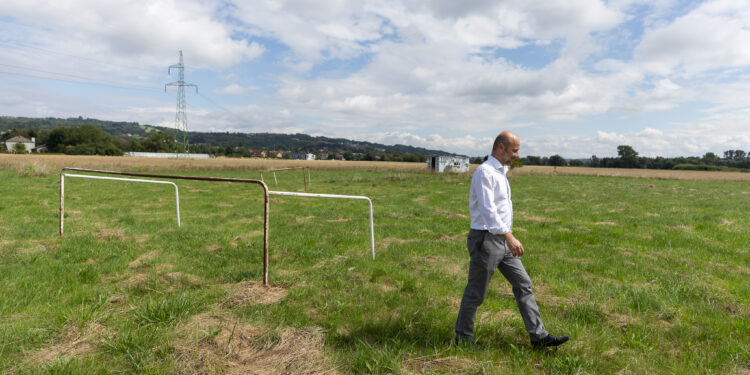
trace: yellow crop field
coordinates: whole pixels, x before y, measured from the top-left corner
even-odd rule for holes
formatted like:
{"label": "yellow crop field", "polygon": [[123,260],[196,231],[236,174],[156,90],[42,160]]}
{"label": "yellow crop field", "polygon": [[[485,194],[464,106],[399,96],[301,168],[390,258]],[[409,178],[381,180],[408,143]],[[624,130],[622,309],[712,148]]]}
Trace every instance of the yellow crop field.
{"label": "yellow crop field", "polygon": [[[259,171],[284,168],[308,167],[314,170],[340,171],[345,170],[402,171],[430,173],[425,163],[317,160],[310,161],[296,160],[247,158],[179,159],[162,159],[156,158],[66,155],[28,155],[0,154],[0,168],[14,170],[24,175],[46,175],[57,173],[64,167],[71,167],[123,171]],[[526,166],[512,170],[511,175],[569,175],[644,178],[690,180],[750,181],[750,173],[735,172],[664,170],[601,168],[533,166]],[[478,165],[471,165],[471,171]]]}
{"label": "yellow crop field", "polygon": [[570,175],[593,176],[620,177],[666,179],[689,180],[724,181],[750,181],[750,173],[734,172],[702,171],[676,170],[627,169],[611,168],[566,167],[536,166],[526,166],[512,170],[512,174],[517,175]]}
{"label": "yellow crop field", "polygon": [[308,167],[315,170],[351,170],[358,169],[373,170],[423,171],[428,172],[425,163],[348,161],[320,160],[307,161],[303,160],[266,159],[252,158],[225,158],[221,157],[210,159],[172,159],[148,158],[123,156],[119,157],[104,156],[56,155],[28,155],[0,154],[0,168],[14,170],[24,174],[46,175],[59,172],[63,167],[71,167],[123,171],[256,171],[285,168],[300,167]]}

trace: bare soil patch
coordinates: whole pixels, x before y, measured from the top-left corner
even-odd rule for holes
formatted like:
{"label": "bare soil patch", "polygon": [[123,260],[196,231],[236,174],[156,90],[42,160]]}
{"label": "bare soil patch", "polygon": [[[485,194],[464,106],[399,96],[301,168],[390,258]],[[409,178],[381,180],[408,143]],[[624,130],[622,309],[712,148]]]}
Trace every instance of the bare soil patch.
{"label": "bare soil patch", "polygon": [[468,215],[460,213],[443,210],[436,210],[435,213],[439,215],[444,216],[447,218],[453,218],[468,219],[469,217]]}
{"label": "bare soil patch", "polygon": [[676,230],[689,231],[693,229],[691,226],[685,225],[679,225],[675,226],[668,226],[667,228],[671,229],[672,230]]}
{"label": "bare soil patch", "polygon": [[288,293],[286,290],[280,287],[269,285],[264,285],[260,282],[252,281],[244,281],[239,283],[226,286],[230,294],[226,301],[222,305],[229,307],[245,306],[252,304],[271,304],[281,301]]}
{"label": "bare soil patch", "polygon": [[605,226],[617,226],[618,224],[614,222],[610,221],[606,221],[602,222],[595,222],[594,225]]}
{"label": "bare soil patch", "polygon": [[138,273],[133,275],[128,278],[117,283],[118,288],[122,290],[131,290],[143,285],[147,283],[148,279],[148,275],[144,273]]}
{"label": "bare soil patch", "polygon": [[554,223],[558,221],[555,219],[543,217],[533,216],[523,216],[519,218],[522,220],[540,223]]}
{"label": "bare soil patch", "polygon": [[321,332],[313,328],[291,328],[278,332],[271,332],[264,328],[250,325],[216,314],[202,314],[191,319],[182,330],[183,339],[175,342],[175,366],[178,374],[197,374],[219,373],[234,374],[338,374],[336,369],[323,353],[324,338]]}
{"label": "bare soil patch", "polygon": [[95,236],[96,237],[101,240],[105,240],[110,241],[114,240],[119,241],[125,241],[124,228],[104,228],[96,231]]}
{"label": "bare soil patch", "polygon": [[128,264],[128,267],[132,269],[137,268],[143,267],[146,263],[154,259],[158,253],[157,249],[153,251],[149,252],[141,255],[133,261]]}
{"label": "bare soil patch", "polygon": [[406,243],[415,242],[419,240],[417,239],[404,239],[393,237],[389,237],[380,241],[380,244],[384,245],[383,246],[383,247],[388,248],[395,244],[402,244]]}
{"label": "bare soil patch", "polygon": [[77,357],[94,350],[94,346],[105,338],[111,335],[108,329],[104,326],[96,322],[92,322],[81,329],[76,325],[68,325],[63,332],[57,342],[30,355],[29,361],[33,363],[47,363],[55,361],[58,357],[63,358]]}

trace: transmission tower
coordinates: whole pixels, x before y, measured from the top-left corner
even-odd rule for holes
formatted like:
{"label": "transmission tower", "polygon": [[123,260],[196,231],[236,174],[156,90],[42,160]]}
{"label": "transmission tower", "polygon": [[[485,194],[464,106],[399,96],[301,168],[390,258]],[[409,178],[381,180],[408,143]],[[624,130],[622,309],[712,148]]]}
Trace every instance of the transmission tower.
{"label": "transmission tower", "polygon": [[168,70],[168,74],[171,74],[171,69],[174,68],[178,70],[178,81],[166,84],[165,85],[165,93],[167,90],[167,86],[177,86],[177,102],[175,122],[175,128],[182,132],[183,136],[182,143],[184,153],[189,153],[188,142],[188,130],[186,110],[185,89],[184,91],[185,86],[195,87],[197,94],[198,92],[198,86],[194,84],[184,82],[184,66],[182,49],[179,52],[179,63],[169,66]]}

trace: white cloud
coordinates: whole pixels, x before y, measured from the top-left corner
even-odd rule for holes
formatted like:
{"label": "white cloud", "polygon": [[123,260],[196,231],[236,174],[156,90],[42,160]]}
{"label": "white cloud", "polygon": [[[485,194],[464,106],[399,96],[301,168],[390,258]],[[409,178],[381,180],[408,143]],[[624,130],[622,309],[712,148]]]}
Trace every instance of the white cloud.
{"label": "white cloud", "polygon": [[750,4],[729,0],[708,1],[696,9],[671,23],[647,30],[640,45],[634,50],[636,59],[643,64],[645,70],[650,73],[664,75],[672,74],[689,75],[699,74],[710,70],[722,68],[743,67],[750,65],[750,51],[746,47],[750,42]]}
{"label": "white cloud", "polygon": [[246,93],[247,92],[246,88],[235,83],[226,86],[225,87],[214,90],[214,92],[219,94],[234,95],[241,95]]}
{"label": "white cloud", "polygon": [[93,2],[82,0],[74,0],[62,2],[52,2],[37,0],[8,0],[0,3],[0,13],[25,25],[32,25],[31,32],[23,38],[26,43],[78,56],[88,56],[97,60],[135,65],[144,64],[162,67],[166,61],[174,60],[178,49],[183,49],[192,66],[219,68],[254,59],[263,53],[264,48],[257,43],[233,38],[234,31],[230,24],[224,23],[214,17],[217,4],[212,2],[157,0],[146,2],[125,2],[113,0]]}

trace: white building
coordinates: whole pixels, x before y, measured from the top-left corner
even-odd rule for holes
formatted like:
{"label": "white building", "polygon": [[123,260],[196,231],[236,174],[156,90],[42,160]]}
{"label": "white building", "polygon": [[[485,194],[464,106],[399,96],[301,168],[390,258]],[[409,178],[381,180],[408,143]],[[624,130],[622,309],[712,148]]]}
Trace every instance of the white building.
{"label": "white building", "polygon": [[470,158],[466,156],[432,156],[427,158],[427,168],[438,172],[469,172]]}
{"label": "white building", "polygon": [[5,141],[5,148],[7,151],[14,152],[14,148],[17,143],[22,143],[25,147],[26,153],[30,153],[36,148],[35,141],[35,137],[32,137],[30,140],[24,137],[20,136],[15,136]]}
{"label": "white building", "polygon": [[300,160],[315,160],[316,158],[314,154],[310,153],[292,153],[291,155],[291,159]]}

